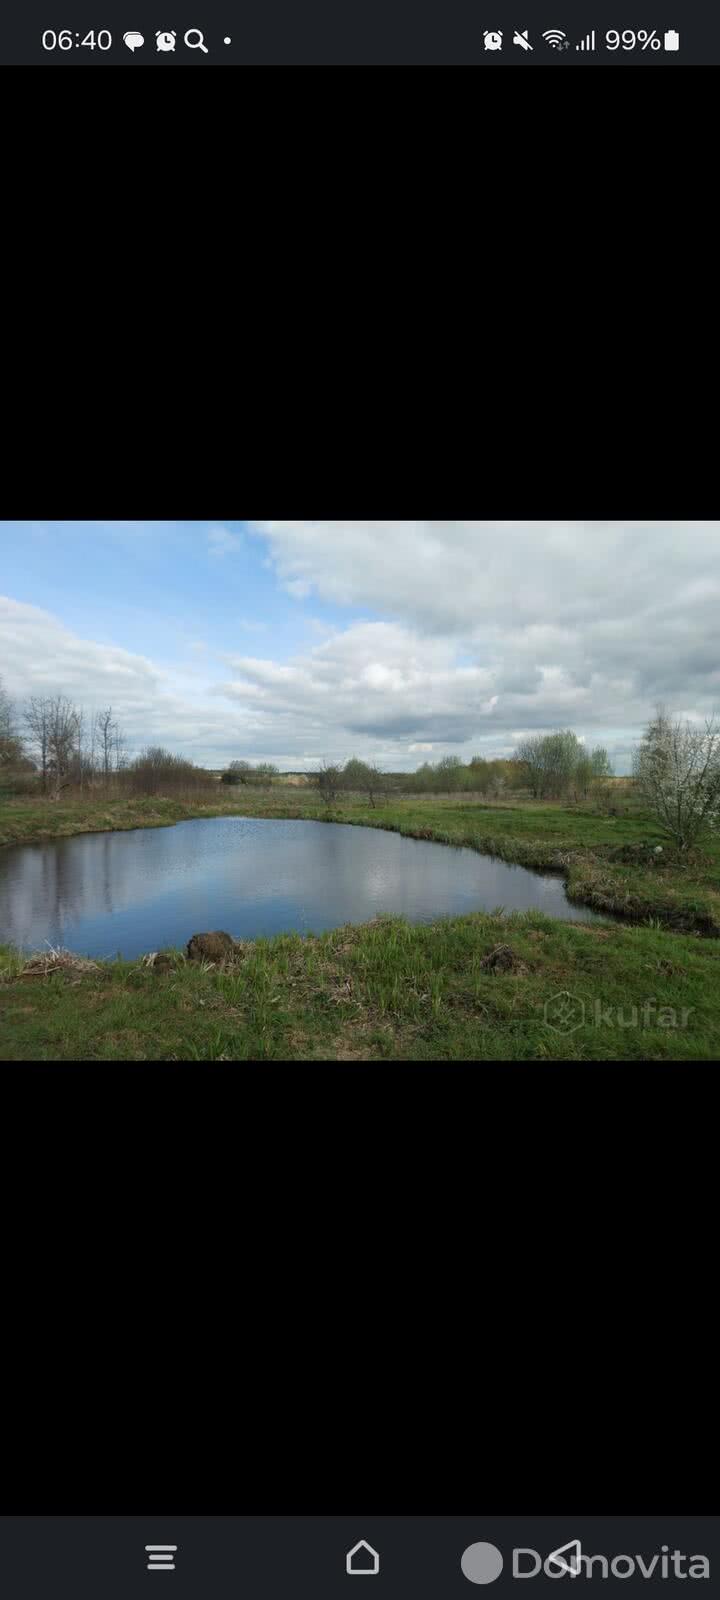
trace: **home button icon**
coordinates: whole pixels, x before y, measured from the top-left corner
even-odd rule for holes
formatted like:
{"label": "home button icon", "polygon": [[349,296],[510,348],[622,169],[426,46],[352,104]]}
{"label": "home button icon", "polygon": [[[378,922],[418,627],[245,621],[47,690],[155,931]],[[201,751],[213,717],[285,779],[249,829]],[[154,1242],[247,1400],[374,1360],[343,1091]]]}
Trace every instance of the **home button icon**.
{"label": "home button icon", "polygon": [[346,1555],[346,1571],[348,1575],[379,1575],[380,1559],[378,1552],[365,1540],[360,1540]]}

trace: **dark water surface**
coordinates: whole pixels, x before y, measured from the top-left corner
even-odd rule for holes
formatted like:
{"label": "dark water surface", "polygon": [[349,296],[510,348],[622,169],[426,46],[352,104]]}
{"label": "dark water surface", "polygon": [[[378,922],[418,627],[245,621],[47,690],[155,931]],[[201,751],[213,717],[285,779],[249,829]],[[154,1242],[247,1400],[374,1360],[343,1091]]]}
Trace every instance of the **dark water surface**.
{"label": "dark water surface", "polygon": [[129,958],[167,946],[184,946],[193,933],[221,928],[244,940],[292,931],[317,933],[349,922],[362,923],[381,913],[401,914],[414,923],[477,911],[538,909],[564,919],[599,921],[591,910],[568,902],[562,878],[507,864],[471,850],[415,840],[378,829],[310,821],[237,817],[192,820],[167,827],[86,835],[0,850],[0,942],[41,949],[46,941],[88,956]]}

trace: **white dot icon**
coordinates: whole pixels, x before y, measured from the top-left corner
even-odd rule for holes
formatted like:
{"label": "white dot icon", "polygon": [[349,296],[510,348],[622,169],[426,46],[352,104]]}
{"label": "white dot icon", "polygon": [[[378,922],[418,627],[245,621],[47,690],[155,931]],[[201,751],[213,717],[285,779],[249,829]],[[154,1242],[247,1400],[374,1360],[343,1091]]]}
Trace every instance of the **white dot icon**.
{"label": "white dot icon", "polygon": [[225,45],[229,45],[231,42],[231,38],[227,36],[226,36],[223,41]]}

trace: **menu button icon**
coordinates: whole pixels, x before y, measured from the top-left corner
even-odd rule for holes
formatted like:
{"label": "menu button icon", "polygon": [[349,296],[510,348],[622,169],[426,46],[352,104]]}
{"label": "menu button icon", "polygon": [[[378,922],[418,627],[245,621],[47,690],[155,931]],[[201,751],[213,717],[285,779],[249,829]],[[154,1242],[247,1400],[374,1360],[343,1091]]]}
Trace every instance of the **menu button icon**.
{"label": "menu button icon", "polygon": [[175,1564],[174,1557],[178,1547],[174,1544],[150,1544],[145,1546],[145,1550],[148,1555],[147,1570],[175,1570]]}

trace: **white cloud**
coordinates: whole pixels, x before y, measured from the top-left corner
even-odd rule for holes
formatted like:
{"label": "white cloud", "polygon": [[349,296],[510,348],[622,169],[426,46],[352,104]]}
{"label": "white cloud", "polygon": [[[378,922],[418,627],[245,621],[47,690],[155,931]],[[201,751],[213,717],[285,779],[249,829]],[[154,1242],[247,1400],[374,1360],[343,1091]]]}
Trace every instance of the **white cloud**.
{"label": "white cloud", "polygon": [[494,748],[509,749],[519,707],[534,706],[541,719],[562,720],[580,704],[590,721],[594,720],[590,693],[568,681],[562,668],[543,669],[528,693],[500,693],[494,686],[502,677],[503,662],[485,666],[456,665],[456,642],[394,623],[354,623],[283,666],[269,659],[232,655],[225,658],[234,675],[214,691],[262,719],[282,738],[281,729],[295,730],[300,740],[310,731],[319,742],[318,755],[330,740],[334,750],[365,752],[380,739],[402,761],[419,748],[446,747],[469,751],[473,745],[491,743]]}
{"label": "white cloud", "polygon": [[50,612],[0,595],[0,667],[9,693],[26,696],[62,693],[75,697],[91,692],[102,699],[108,689],[121,689],[125,696],[135,694],[140,698],[159,692],[163,675],[147,657],[127,651],[118,646],[106,646],[82,639],[64,626]]}
{"label": "white cloud", "polygon": [[[313,594],[332,604],[370,607],[390,621],[346,630],[343,661],[356,644],[366,654],[356,687],[351,730],[369,727],[400,735],[401,724],[418,715],[437,746],[482,737],[504,738],[508,746],[519,723],[535,729],[568,724],[592,737],[601,729],[638,730],[659,697],[672,707],[690,704],[699,715],[720,706],[720,662],[717,651],[717,602],[720,591],[720,522],[511,522],[465,521],[265,522],[249,525],[256,536],[265,538],[281,582],[294,593]],[[337,679],[337,694],[353,682],[346,674]],[[404,660],[396,659],[402,637]],[[386,629],[370,636],[368,627]]]}
{"label": "white cloud", "polygon": [[111,704],[132,750],[149,743],[164,743],[176,752],[200,760],[225,749],[235,754],[233,735],[238,736],[238,726],[228,728],[228,717],[211,702],[197,679],[199,661],[190,675],[165,670],[146,656],[79,636],[46,610],[0,595],[0,677],[19,714],[29,697],[64,695],[89,713]]}
{"label": "white cloud", "polygon": [[[523,734],[568,725],[590,744],[601,742],[625,759],[657,701],[664,700],[672,714],[702,717],[720,706],[717,607],[720,584],[720,523],[271,522],[249,525],[285,586],[383,619],[329,623],[308,615],[308,644],[291,659],[275,660],[269,632],[265,651],[216,654],[192,643],[194,673],[165,672],[149,657],[79,638],[46,612],[8,599],[0,612],[0,671],[14,697],[59,690],[79,701],[114,704],[131,726],[133,743],[164,742],[217,766],[229,754],[298,767],[357,754],[399,767],[417,764],[417,757],[509,753]],[[220,556],[238,550],[244,538],[218,526],[208,533],[208,549]],[[267,626],[261,617],[240,619],[250,635]]]}
{"label": "white cloud", "polygon": [[551,628],[564,634],[603,617],[627,623],[639,614],[678,604],[681,584],[700,586],[693,598],[715,601],[718,582],[715,572],[720,554],[720,522],[516,522],[460,521],[288,522],[268,521],[248,525],[266,538],[279,574],[286,586],[298,582],[327,600],[343,604],[374,605],[382,614],[410,619],[417,625],[482,638],[486,629]]}

